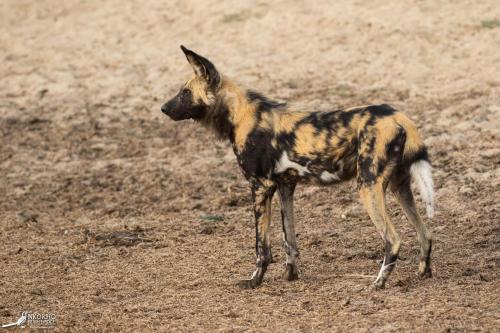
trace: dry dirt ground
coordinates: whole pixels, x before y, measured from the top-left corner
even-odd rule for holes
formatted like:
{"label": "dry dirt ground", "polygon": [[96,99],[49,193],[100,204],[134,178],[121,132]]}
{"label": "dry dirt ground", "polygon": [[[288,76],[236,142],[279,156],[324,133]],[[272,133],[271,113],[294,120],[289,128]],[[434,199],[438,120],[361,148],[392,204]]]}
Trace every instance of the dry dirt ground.
{"label": "dry dirt ground", "polygon": [[[1,0],[0,9],[0,324],[15,321],[22,310],[55,313],[57,331],[412,331],[463,332],[500,330],[500,219],[500,7],[497,1],[338,1],[309,3],[298,1],[164,1],[53,1]],[[254,266],[254,231],[249,191],[227,143],[219,141],[192,122],[174,123],[160,113],[160,106],[192,73],[178,47],[182,43],[209,57],[225,74],[276,99],[299,102],[319,111],[369,103],[389,103],[411,115],[421,130],[433,159],[438,214],[429,222],[435,237],[434,278],[422,281],[417,278],[418,250],[415,234],[390,197],[390,210],[403,240],[401,259],[385,290],[369,290],[370,280],[357,275],[376,275],[383,255],[383,244],[359,202],[354,182],[329,188],[300,187],[296,196],[297,231],[300,250],[300,280],[289,283],[280,277],[284,270],[278,202],[273,207],[273,240],[275,260],[261,288],[244,292],[236,287],[237,280],[248,277]]]}

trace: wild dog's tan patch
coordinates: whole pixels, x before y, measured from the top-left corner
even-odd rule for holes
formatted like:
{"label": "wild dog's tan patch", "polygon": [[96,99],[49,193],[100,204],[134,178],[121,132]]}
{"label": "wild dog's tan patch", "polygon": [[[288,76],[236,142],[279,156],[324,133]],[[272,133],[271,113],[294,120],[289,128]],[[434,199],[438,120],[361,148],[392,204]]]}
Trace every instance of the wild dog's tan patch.
{"label": "wild dog's tan patch", "polygon": [[359,114],[355,114],[357,115],[354,115],[349,124],[348,128],[348,132],[349,132],[348,136],[357,136],[359,126],[360,126],[361,121],[361,117]]}
{"label": "wild dog's tan patch", "polygon": [[285,113],[276,114],[277,118],[274,122],[274,131],[277,133],[289,133],[293,131],[297,123],[298,122],[306,117],[310,113],[304,112],[287,112]]}
{"label": "wild dog's tan patch", "polygon": [[316,155],[317,150],[316,149],[317,141],[316,134],[316,130],[314,126],[310,124],[305,124],[300,126],[294,131],[296,139],[294,149],[297,154],[303,157],[312,158]]}
{"label": "wild dog's tan patch", "polygon": [[234,122],[235,140],[235,144],[238,150],[240,151],[244,149],[247,138],[250,132],[255,128],[256,122],[254,110],[251,106],[246,106],[246,107],[238,109],[238,113],[233,115]]}
{"label": "wild dog's tan patch", "polygon": [[186,88],[191,90],[193,102],[199,104],[201,102],[206,105],[210,105],[213,101],[214,97],[209,95],[207,92],[207,85],[205,81],[196,76],[195,76],[187,82],[185,86]]}
{"label": "wild dog's tan patch", "polygon": [[336,148],[340,147],[340,144],[341,140],[345,138],[348,131],[348,128],[342,127],[340,127],[336,132],[331,139],[330,143],[332,147]]}
{"label": "wild dog's tan patch", "polygon": [[406,139],[404,153],[403,157],[407,157],[413,154],[421,149],[424,145],[424,144],[420,136],[416,127],[412,121],[408,117],[402,113],[395,113],[394,117],[397,123],[405,129],[406,133]]}
{"label": "wild dog's tan patch", "polygon": [[384,118],[379,118],[373,126],[373,128],[376,132],[376,137],[374,155],[376,157],[379,159],[383,159],[386,158],[387,150],[387,144],[395,137],[398,130],[398,126],[392,117],[386,117]]}
{"label": "wild dog's tan patch", "polygon": [[320,156],[323,155],[327,147],[327,131],[325,130],[321,131],[317,136],[316,134],[314,145],[313,143],[313,148],[316,154]]}
{"label": "wild dog's tan patch", "polygon": [[269,131],[273,131],[273,123],[274,113],[265,113],[261,115],[261,120],[258,125],[258,126],[260,129],[264,129]]}
{"label": "wild dog's tan patch", "polygon": [[278,143],[276,139],[277,138],[273,138],[271,141],[271,144],[274,149],[277,149],[278,147]]}
{"label": "wild dog's tan patch", "polygon": [[370,116],[369,114],[359,115],[357,122],[357,127],[356,136],[359,137],[360,133],[365,130],[366,125],[370,118]]}
{"label": "wild dog's tan patch", "polygon": [[229,110],[231,120],[234,127],[234,143],[239,152],[244,149],[247,138],[250,133],[257,125],[255,116],[256,110],[256,105],[248,102],[248,101],[245,95],[245,91],[226,78],[225,79],[221,88],[221,94],[223,95]]}

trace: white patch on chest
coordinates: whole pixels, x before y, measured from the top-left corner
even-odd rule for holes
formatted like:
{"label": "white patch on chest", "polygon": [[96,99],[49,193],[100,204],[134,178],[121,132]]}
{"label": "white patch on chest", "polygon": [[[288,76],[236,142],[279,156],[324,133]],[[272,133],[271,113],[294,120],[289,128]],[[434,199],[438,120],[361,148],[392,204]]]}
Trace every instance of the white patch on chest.
{"label": "white patch on chest", "polygon": [[320,176],[320,179],[325,182],[329,182],[338,181],[340,180],[339,176],[337,174],[333,174],[327,171],[323,171]]}
{"label": "white patch on chest", "polygon": [[300,176],[304,176],[306,174],[310,173],[310,172],[306,166],[303,166],[297,163],[290,160],[286,151],[284,151],[279,160],[275,166],[274,172],[277,174],[283,173],[289,169],[293,169],[297,171],[298,172]]}

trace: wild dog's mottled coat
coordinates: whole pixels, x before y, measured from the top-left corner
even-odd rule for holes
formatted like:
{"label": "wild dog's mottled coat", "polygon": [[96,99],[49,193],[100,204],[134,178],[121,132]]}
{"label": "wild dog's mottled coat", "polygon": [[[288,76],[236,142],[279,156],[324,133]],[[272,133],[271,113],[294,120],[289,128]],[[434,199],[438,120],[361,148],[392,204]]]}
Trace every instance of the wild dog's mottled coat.
{"label": "wild dog's mottled coat", "polygon": [[256,239],[257,267],[250,280],[243,280],[242,287],[254,287],[260,284],[271,258],[269,235],[272,196],[277,189],[280,196],[284,242],[286,253],[286,277],[290,280],[297,278],[296,258],[298,253],[293,222],[293,193],[297,182],[329,185],[357,177],[361,200],[385,243],[386,254],[375,285],[382,288],[393,268],[399,252],[400,240],[387,214],[385,206],[385,191],[388,186],[398,199],[411,223],[415,226],[421,247],[420,276],[431,276],[430,262],[431,236],[417,213],[410,186],[411,175],[417,179],[427,205],[428,215],[432,215],[433,203],[432,181],[427,151],[414,125],[405,115],[388,105],[371,105],[327,112],[306,112],[290,110],[286,104],[275,102],[253,91],[243,89],[219,73],[210,61],[183,47],[181,47],[195,71],[195,76],[185,84],[177,96],[163,106],[161,110],[175,120],[194,119],[215,131],[219,137],[230,141],[244,175],[251,183],[256,224]]}

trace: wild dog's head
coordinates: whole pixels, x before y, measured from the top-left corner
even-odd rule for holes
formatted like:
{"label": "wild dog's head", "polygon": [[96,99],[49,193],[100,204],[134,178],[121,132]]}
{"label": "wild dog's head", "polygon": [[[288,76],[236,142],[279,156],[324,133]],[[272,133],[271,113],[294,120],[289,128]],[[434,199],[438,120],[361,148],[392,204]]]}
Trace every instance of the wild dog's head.
{"label": "wild dog's head", "polygon": [[182,50],[186,56],[188,61],[194,69],[195,75],[183,85],[178,94],[169,101],[162,105],[161,111],[172,119],[176,121],[188,119],[202,119],[206,114],[211,105],[215,104],[215,95],[221,84],[221,79],[219,74],[214,65],[207,59],[186,48],[181,45]]}

